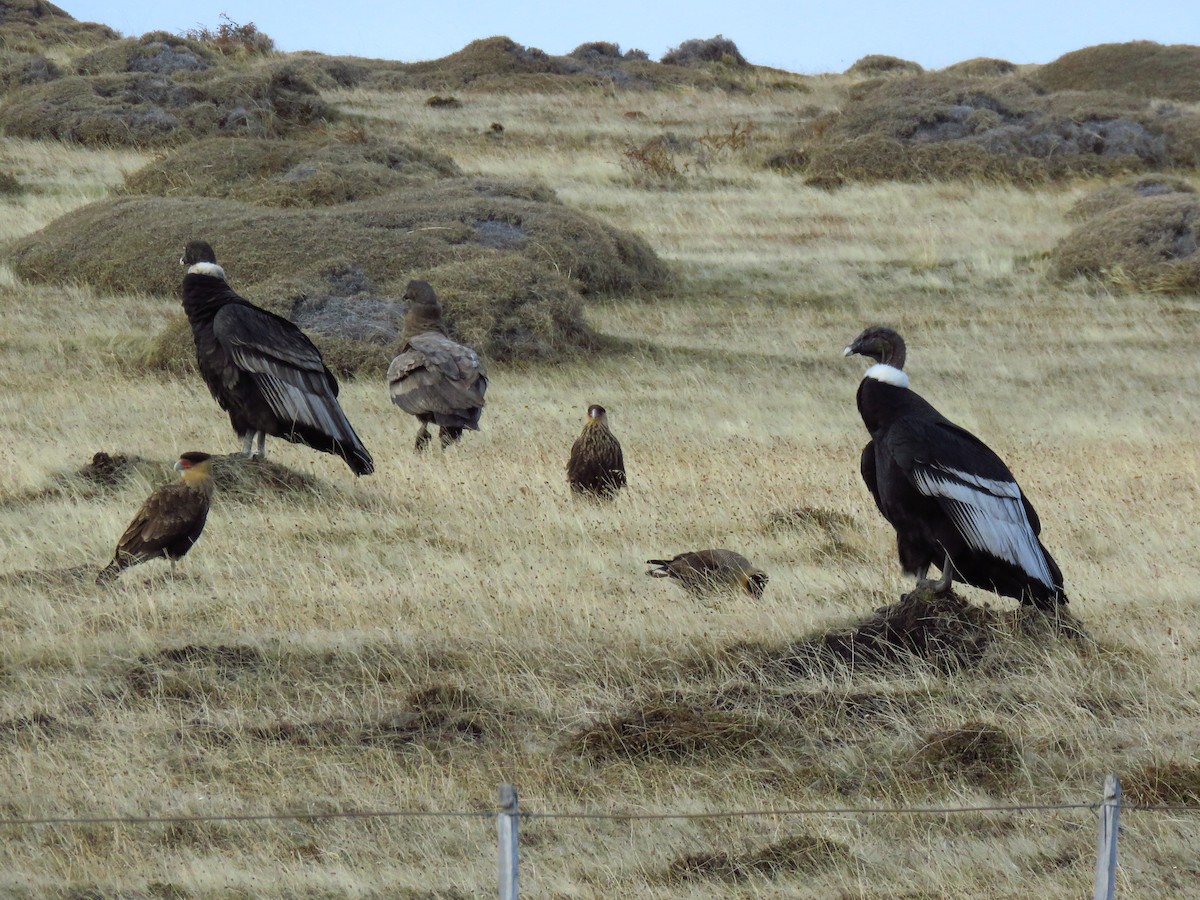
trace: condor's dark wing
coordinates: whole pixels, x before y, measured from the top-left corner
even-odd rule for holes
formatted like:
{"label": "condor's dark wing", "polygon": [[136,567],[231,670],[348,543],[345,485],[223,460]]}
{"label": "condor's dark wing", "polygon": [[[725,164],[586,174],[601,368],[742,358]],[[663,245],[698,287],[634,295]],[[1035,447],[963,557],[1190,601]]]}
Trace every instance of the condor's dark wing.
{"label": "condor's dark wing", "polygon": [[248,304],[231,303],[222,307],[213,318],[213,334],[241,372],[251,377],[262,400],[290,434],[315,447],[339,453],[359,475],[373,472],[373,462],[338,403],[338,382],[325,366],[318,350],[296,325],[283,318]]}
{"label": "condor's dark wing", "polygon": [[1039,541],[1040,521],[1011,472],[1001,459],[977,437],[944,419],[904,417],[891,424],[886,439],[888,449],[917,492],[935,499],[969,547],[1009,563],[1050,588],[1058,586],[1046,554]]}

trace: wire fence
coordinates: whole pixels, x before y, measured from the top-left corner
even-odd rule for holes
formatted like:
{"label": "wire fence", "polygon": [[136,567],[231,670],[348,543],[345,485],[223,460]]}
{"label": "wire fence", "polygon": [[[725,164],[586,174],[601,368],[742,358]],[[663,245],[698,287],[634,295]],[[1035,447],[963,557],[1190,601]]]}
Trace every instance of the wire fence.
{"label": "wire fence", "polygon": [[136,816],[88,816],[0,817],[0,829],[42,826],[120,825],[141,826],[223,822],[258,823],[277,821],[369,820],[450,818],[495,820],[498,832],[498,891],[502,900],[519,897],[519,827],[522,822],[543,820],[613,821],[630,822],[654,820],[713,820],[756,817],[775,818],[814,816],[897,816],[983,814],[1008,814],[1088,810],[1099,814],[1096,869],[1093,900],[1111,900],[1115,897],[1120,814],[1130,812],[1166,813],[1187,815],[1200,813],[1200,804],[1124,804],[1117,775],[1107,776],[1101,801],[1051,803],[997,804],[974,806],[911,806],[794,807],[678,812],[606,811],[578,810],[539,812],[519,809],[516,790],[509,784],[501,784],[497,807],[471,810],[373,810],[355,809],[298,812]]}

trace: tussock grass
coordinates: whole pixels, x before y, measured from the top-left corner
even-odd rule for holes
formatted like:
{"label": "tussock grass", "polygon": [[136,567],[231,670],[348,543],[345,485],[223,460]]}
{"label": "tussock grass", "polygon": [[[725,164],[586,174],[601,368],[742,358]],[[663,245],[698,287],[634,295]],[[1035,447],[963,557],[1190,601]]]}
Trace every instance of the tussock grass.
{"label": "tussock grass", "polygon": [[[673,130],[700,133],[751,120],[762,153],[780,148],[800,106],[833,104],[845,83],[817,81],[811,94],[639,96],[635,118],[628,95],[466,95],[462,109],[428,110],[427,92],[334,91],[330,101],[367,117],[373,133],[444,151],[475,178],[540,182],[568,207],[641,236],[677,274],[668,287],[589,300],[584,319],[610,351],[546,366],[494,364],[483,428],[448,453],[411,454],[412,426],[371,377],[345,382],[341,401],[379,466],[371,478],[351,481],[339,459],[273,440],[269,470],[304,486],[290,491],[256,482],[251,464],[224,472],[206,531],[173,580],[161,561],[133,568],[107,589],[91,582],[133,512],[183,449],[227,453],[237,441],[199,380],[119,363],[178,315],[170,295],[4,278],[0,472],[0,745],[7,816],[407,809],[490,810],[499,780],[515,782],[527,811],[665,812],[891,805],[957,806],[1098,799],[1104,774],[1119,770],[1137,798],[1192,798],[1199,711],[1194,682],[1200,438],[1189,404],[1199,389],[1187,337],[1200,321],[1191,294],[1117,293],[1085,280],[1050,282],[1048,250],[1073,228],[1065,212],[1099,184],[1021,191],[998,185],[886,183],[819,192],[730,154],[683,191],[649,191],[626,178],[615,159],[630,138]],[[531,894],[1079,897],[1094,869],[1094,812],[691,820],[532,820],[523,826],[523,881]],[[959,666],[907,652],[876,666],[797,666],[797,647],[863,629],[912,586],[898,572],[892,535],[861,484],[856,466],[865,436],[852,400],[863,367],[840,357],[846,342],[872,321],[892,323],[908,337],[913,387],[1003,455],[1042,515],[1043,536],[1066,572],[1073,629],[964,587],[961,607],[940,612],[973,650]],[[0,849],[0,893],[474,896],[494,890],[494,826],[487,818],[14,828]],[[1200,833],[1188,816],[1124,815],[1121,879],[1136,896],[1183,896],[1193,885]],[[772,576],[765,597],[699,602],[645,578],[642,561],[668,547],[737,546]],[[41,192],[21,196],[30,230],[120,181],[127,156],[6,141],[2,146],[44,169]],[[630,487],[606,507],[574,502],[565,483],[565,457],[590,402],[603,403],[625,449]],[[150,461],[104,489],[59,489],[100,451]],[[500,119],[508,125],[499,143],[478,133]],[[238,287],[256,276],[231,262]]]}
{"label": "tussock grass", "polygon": [[1118,91],[1141,97],[1169,99],[1188,102],[1200,102],[1200,46],[1185,44],[1164,45],[1151,41],[1132,41],[1124,43],[1103,44],[1072,51],[1045,65],[1038,67],[1033,77],[1051,90],[1094,91]]}

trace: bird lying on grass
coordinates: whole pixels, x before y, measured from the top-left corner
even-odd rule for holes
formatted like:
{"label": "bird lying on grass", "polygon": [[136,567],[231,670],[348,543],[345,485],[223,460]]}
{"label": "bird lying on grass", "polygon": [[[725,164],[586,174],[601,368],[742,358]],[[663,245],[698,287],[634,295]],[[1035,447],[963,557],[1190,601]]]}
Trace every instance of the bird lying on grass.
{"label": "bird lying on grass", "polygon": [[648,564],[656,567],[647,571],[648,576],[672,578],[692,595],[702,596],[725,590],[742,591],[756,599],[761,597],[769,580],[768,575],[739,553],[726,549],[708,549],[681,553],[669,560],[656,559],[646,560]]}

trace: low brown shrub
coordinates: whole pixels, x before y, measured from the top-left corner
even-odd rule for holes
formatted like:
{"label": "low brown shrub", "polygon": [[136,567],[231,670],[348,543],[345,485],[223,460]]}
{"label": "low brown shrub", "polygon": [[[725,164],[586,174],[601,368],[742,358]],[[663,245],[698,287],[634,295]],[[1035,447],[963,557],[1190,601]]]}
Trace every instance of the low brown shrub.
{"label": "low brown shrub", "polygon": [[710,63],[716,63],[728,66],[744,67],[749,65],[733,41],[719,34],[712,38],[706,39],[689,39],[665,53],[661,59],[662,64],[686,67]]}
{"label": "low brown shrub", "polygon": [[1200,114],[1164,110],[1148,102],[1117,93],[1047,94],[1021,75],[985,79],[937,72],[870,83],[869,89],[854,93],[841,110],[796,130],[796,155],[806,154],[808,162],[802,174],[819,182],[963,179],[1033,184],[1080,175],[1106,175],[1200,165]]}
{"label": "low brown shrub", "polygon": [[159,31],[146,34],[138,38],[128,38],[99,48],[81,57],[75,64],[75,75],[93,75],[141,72],[169,75],[179,72],[205,71],[215,65],[215,52],[198,41]]}
{"label": "low brown shrub", "polygon": [[1061,282],[1081,275],[1101,279],[1113,286],[1123,290],[1175,293],[1200,291],[1200,251],[1197,244],[1200,231],[1200,193],[1173,192],[1133,200],[1087,219],[1058,243],[1051,254],[1051,276]]}
{"label": "low brown shrub", "polygon": [[0,46],[10,51],[34,54],[41,54],[50,47],[65,44],[75,47],[86,47],[118,40],[121,36],[108,26],[90,22],[79,22],[61,8],[45,0],[5,0],[0,11]]}
{"label": "low brown shrub", "polygon": [[[455,333],[491,358],[550,358],[596,347],[596,339],[583,320],[583,300],[586,295],[639,291],[660,286],[668,275],[664,265],[643,240],[564,207],[544,187],[473,179],[446,179],[368,200],[314,209],[270,209],[229,200],[171,197],[128,197],[95,203],[71,213],[10,248],[12,265],[27,279],[56,282],[85,281],[105,290],[174,295],[183,274],[177,261],[185,241],[201,237],[213,243],[235,289],[252,301],[281,314],[306,319],[319,346],[330,351],[329,364],[340,371],[386,367],[397,344],[403,287],[413,276],[429,280],[440,295]],[[148,363],[153,367],[175,370],[192,366],[190,338],[181,322],[164,332]]]}
{"label": "low brown shrub", "polygon": [[799,833],[760,848],[738,852],[724,850],[686,854],[671,861],[664,879],[669,883],[692,882],[703,879],[718,879],[730,881],[743,881],[755,875],[768,878],[799,872],[816,872],[842,864],[852,859],[852,854],[845,844],[829,838]]}
{"label": "low brown shrub", "polygon": [[1196,187],[1186,179],[1178,176],[1162,175],[1155,174],[1142,176],[1096,190],[1076,202],[1066,213],[1069,218],[1083,220],[1109,211],[1128,202],[1141,198],[1176,193],[1196,194]]}
{"label": "low brown shrub", "polygon": [[1200,101],[1200,46],[1186,44],[1164,45],[1151,41],[1135,41],[1124,43],[1102,44],[1070,52],[1037,69],[1033,76],[1037,82],[1052,91],[1115,91],[1145,98],[1162,98],[1188,102]]}
{"label": "low brown shrub", "polygon": [[973,77],[995,77],[1014,74],[1018,71],[1017,65],[1006,60],[986,57],[978,57],[958,62],[946,67],[941,71],[958,75]]}
{"label": "low brown shrub", "polygon": [[462,174],[453,160],[432,150],[401,143],[386,142],[355,134],[331,134],[304,141],[214,137],[191,142],[126,177],[126,192],[162,196],[188,196],[236,199],[267,206],[286,207],[326,206],[375,196],[403,187]]}
{"label": "low brown shrub", "polygon": [[918,63],[887,55],[871,54],[859,59],[846,70],[845,74],[873,78],[882,76],[918,74],[924,71],[923,67]]}
{"label": "low brown shrub", "polygon": [[178,71],[168,75],[145,71],[71,76],[11,91],[0,112],[0,124],[9,134],[36,139],[51,138],[103,145],[165,146],[193,137],[216,134],[259,136],[283,136],[338,118],[337,112],[323,100],[297,67],[284,63],[237,71],[214,68],[198,72]]}
{"label": "low brown shrub", "polygon": [[931,775],[951,778],[986,787],[1001,783],[1020,768],[1022,760],[1021,751],[1015,740],[1003,729],[989,722],[973,721],[959,726],[938,730],[926,736],[913,760]]}

